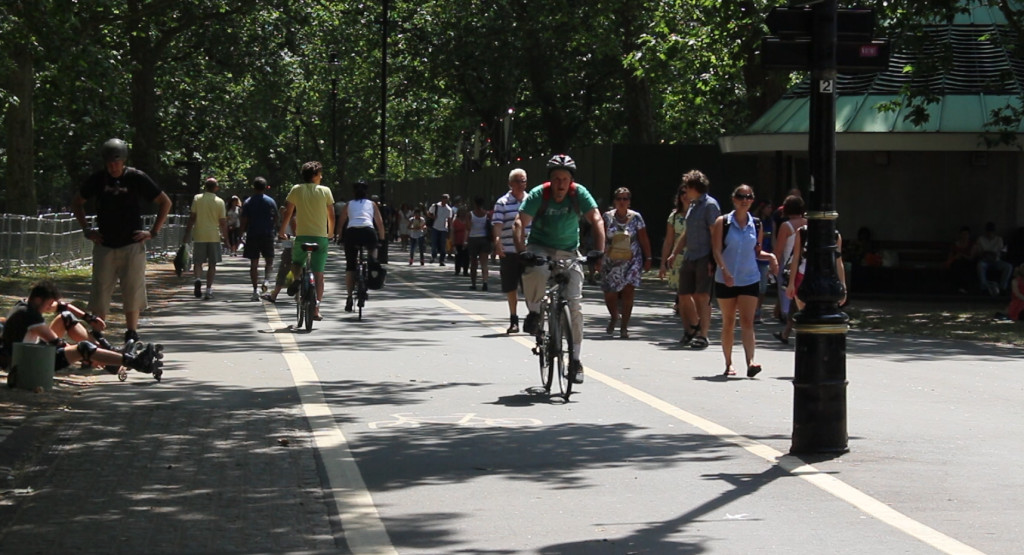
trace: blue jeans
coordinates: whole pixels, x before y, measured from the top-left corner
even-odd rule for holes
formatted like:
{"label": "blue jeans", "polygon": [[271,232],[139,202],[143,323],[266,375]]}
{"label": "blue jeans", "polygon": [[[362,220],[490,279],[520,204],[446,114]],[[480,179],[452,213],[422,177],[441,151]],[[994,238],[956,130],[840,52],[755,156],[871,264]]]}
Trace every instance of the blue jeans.
{"label": "blue jeans", "polygon": [[425,237],[421,236],[416,238],[410,237],[409,240],[410,249],[409,254],[411,261],[414,257],[415,252],[418,247],[420,255],[421,261],[424,257],[425,245]]}
{"label": "blue jeans", "polygon": [[440,254],[440,262],[443,263],[446,257],[446,250],[448,231],[442,231],[432,228],[431,229],[431,255],[432,259]]}
{"label": "blue jeans", "polygon": [[1014,267],[1008,262],[999,259],[988,261],[980,260],[977,265],[979,284],[983,290],[986,289],[989,283],[987,274],[990,268],[999,270],[999,280],[998,285],[1001,291],[1008,290],[1010,277]]}

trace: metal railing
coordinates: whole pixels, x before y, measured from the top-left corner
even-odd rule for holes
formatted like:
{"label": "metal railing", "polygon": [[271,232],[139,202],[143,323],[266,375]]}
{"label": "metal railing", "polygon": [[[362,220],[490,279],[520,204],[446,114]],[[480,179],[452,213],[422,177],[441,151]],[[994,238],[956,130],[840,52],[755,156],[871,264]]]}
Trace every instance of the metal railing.
{"label": "metal railing", "polygon": [[[9,275],[23,268],[37,271],[48,268],[71,268],[89,265],[92,260],[92,242],[85,238],[77,221],[71,213],[59,213],[37,216],[28,216],[8,214],[0,214],[0,275]],[[147,257],[152,258],[164,256],[175,251],[181,243],[189,216],[171,214],[157,237],[147,243]],[[156,215],[143,216],[144,229],[151,229]],[[88,219],[93,222],[93,215]]]}

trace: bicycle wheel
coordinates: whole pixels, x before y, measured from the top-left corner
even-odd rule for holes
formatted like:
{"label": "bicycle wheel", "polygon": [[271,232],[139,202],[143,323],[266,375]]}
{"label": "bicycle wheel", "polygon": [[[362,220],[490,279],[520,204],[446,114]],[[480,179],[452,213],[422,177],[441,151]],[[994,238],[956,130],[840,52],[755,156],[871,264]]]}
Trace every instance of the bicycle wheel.
{"label": "bicycle wheel", "polygon": [[362,318],[363,309],[368,298],[368,293],[366,285],[366,277],[367,267],[365,264],[361,264],[359,268],[357,276],[356,291],[358,314],[358,319],[361,320]]}
{"label": "bicycle wheel", "polygon": [[311,332],[313,328],[313,316],[316,312],[316,294],[312,291],[310,291],[308,296],[304,300],[306,307],[305,311],[306,313],[306,331]]}
{"label": "bicycle wheel", "polygon": [[559,324],[552,326],[552,355],[554,371],[557,373],[561,395],[567,402],[572,391],[573,377],[569,375],[569,367],[572,349],[571,321],[567,304],[562,302],[554,312],[554,316]]}
{"label": "bicycle wheel", "polygon": [[316,312],[316,285],[311,274],[307,274],[306,279],[302,286],[305,291],[302,297],[302,303],[306,307],[302,310],[306,315],[305,327],[307,332],[311,332],[313,328],[313,316]]}
{"label": "bicycle wheel", "polygon": [[[300,281],[298,289],[296,293],[296,308],[297,320],[296,329],[302,328],[305,318],[305,304],[303,301],[305,294],[305,290],[304,281]],[[304,273],[295,279],[303,280],[305,276]]]}
{"label": "bicycle wheel", "polygon": [[550,393],[553,377],[552,365],[550,363],[550,334],[545,325],[543,318],[538,326],[538,333],[536,337],[536,346],[533,351],[538,357],[541,383],[546,393]]}

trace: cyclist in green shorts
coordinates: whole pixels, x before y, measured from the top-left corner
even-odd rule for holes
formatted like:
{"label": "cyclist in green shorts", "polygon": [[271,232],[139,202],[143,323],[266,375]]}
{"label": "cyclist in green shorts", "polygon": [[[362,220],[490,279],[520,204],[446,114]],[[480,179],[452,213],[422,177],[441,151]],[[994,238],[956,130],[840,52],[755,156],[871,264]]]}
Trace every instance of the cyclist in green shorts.
{"label": "cyclist in green shorts", "polygon": [[[294,213],[295,216],[296,236],[294,240],[296,247],[292,249],[292,274],[299,277],[306,255],[300,247],[304,243],[315,243],[320,246],[312,255],[311,264],[316,283],[317,297],[317,308],[314,316],[314,320],[322,320],[319,309],[324,294],[324,272],[326,264],[329,238],[333,236],[335,219],[333,194],[328,187],[320,185],[322,178],[322,163],[314,161],[304,163],[301,172],[304,183],[293,186],[287,197],[285,209],[278,235],[281,240],[286,239],[286,228]],[[299,283],[297,278],[287,290],[288,296],[294,296]]]}

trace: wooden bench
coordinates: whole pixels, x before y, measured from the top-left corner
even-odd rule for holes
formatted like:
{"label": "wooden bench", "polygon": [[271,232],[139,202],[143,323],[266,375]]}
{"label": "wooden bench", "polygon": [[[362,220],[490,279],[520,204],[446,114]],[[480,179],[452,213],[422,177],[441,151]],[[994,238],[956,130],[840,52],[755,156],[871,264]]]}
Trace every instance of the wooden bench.
{"label": "wooden bench", "polygon": [[849,278],[851,293],[945,294],[952,292],[952,282],[949,270],[946,266],[950,246],[948,242],[932,241],[879,240],[874,242],[876,253],[881,256],[882,266],[868,266],[857,264],[861,261],[847,261],[852,265]]}

